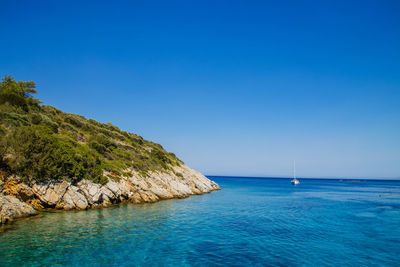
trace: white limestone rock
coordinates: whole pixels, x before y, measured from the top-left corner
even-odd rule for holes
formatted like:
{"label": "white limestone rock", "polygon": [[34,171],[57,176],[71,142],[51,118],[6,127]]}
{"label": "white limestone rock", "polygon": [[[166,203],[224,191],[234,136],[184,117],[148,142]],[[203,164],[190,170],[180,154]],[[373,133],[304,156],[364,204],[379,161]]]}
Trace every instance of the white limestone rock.
{"label": "white limestone rock", "polygon": [[10,222],[17,218],[25,217],[33,215],[36,215],[38,212],[34,209],[32,207],[13,196],[5,195],[0,194],[0,224],[4,224],[5,223]]}
{"label": "white limestone rock", "polygon": [[68,189],[64,195],[62,200],[57,204],[56,208],[68,210],[75,209],[79,209],[83,210],[88,208],[89,204],[84,195],[79,192],[79,188],[75,186],[71,185],[70,185]]}
{"label": "white limestone rock", "polygon": [[68,182],[64,181],[61,182],[34,184],[32,188],[32,189],[34,193],[42,202],[51,207],[56,205],[63,197],[70,185]]}

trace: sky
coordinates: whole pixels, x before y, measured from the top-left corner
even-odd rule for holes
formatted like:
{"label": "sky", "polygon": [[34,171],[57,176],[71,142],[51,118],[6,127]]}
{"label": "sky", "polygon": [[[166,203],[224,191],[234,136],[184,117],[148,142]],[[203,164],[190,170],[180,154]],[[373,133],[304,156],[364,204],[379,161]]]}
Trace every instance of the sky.
{"label": "sky", "polygon": [[75,113],[104,122],[110,122],[124,130],[136,133],[147,139],[160,143],[166,149],[173,152],[191,167],[207,175],[266,176],[287,177],[292,175],[293,160],[296,160],[296,172],[299,177],[380,178],[400,178],[400,1],[146,1],[36,1],[0,0],[0,76],[11,75],[18,80],[34,80],[37,84],[39,99],[66,112]]}

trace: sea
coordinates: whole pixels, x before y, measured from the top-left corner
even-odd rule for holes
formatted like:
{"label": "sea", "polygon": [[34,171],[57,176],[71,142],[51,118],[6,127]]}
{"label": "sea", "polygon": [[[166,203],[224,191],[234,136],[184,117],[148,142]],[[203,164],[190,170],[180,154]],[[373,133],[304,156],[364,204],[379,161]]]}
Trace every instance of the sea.
{"label": "sea", "polygon": [[400,181],[372,180],[300,179],[301,185],[292,186],[288,178],[210,177],[221,186],[222,190],[203,195],[180,199],[167,200],[151,204],[119,204],[109,208],[66,212],[44,213],[40,216],[19,220],[9,226],[0,229],[0,266],[230,266],[400,266]]}

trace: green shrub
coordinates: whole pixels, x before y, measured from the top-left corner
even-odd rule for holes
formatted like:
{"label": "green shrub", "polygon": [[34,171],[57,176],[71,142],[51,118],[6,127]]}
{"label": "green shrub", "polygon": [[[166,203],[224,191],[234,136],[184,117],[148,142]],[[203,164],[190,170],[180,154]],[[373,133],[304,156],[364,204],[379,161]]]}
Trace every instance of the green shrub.
{"label": "green shrub", "polygon": [[41,123],[42,122],[42,118],[41,114],[35,113],[32,114],[28,117],[30,118],[30,122],[36,125]]}
{"label": "green shrub", "polygon": [[123,176],[128,178],[133,176],[133,173],[130,171],[126,171],[128,172],[123,172],[122,174]]}
{"label": "green shrub", "polygon": [[[26,179],[33,179],[39,181],[50,179],[76,182],[82,179],[87,179],[100,183],[106,183],[108,178],[118,179],[122,176],[129,177],[133,175],[128,169],[134,169],[144,177],[151,171],[165,171],[170,170],[171,166],[180,165],[181,161],[172,153],[166,152],[161,145],[145,140],[141,136],[123,131],[110,123],[105,124],[74,114],[65,113],[51,106],[39,105],[40,101],[34,98],[32,94],[36,93],[33,82],[17,82],[7,75],[0,84],[0,170],[15,173]],[[111,172],[109,178],[102,176],[105,171]]]}
{"label": "green shrub", "polygon": [[0,112],[0,123],[1,123],[7,126],[17,126],[29,125],[29,122],[26,115],[19,114],[11,112],[10,113],[6,112]]}
{"label": "green shrub", "polygon": [[34,179],[39,181],[49,179],[60,180],[64,179],[72,182],[76,182],[84,178],[92,180],[97,178],[103,174],[100,167],[101,161],[86,151],[73,147],[72,145],[53,133],[49,128],[41,126],[25,126],[16,129],[8,138],[7,142],[10,146],[9,150],[14,155],[8,159],[8,164],[13,171],[26,179]]}
{"label": "green shrub", "polygon": [[63,114],[61,113],[63,112],[58,109],[54,107],[46,105],[42,105],[41,108],[42,112],[47,113],[45,114],[49,114],[49,116],[55,116],[61,114]]}
{"label": "green shrub", "polygon": [[78,128],[83,128],[86,124],[85,119],[83,117],[73,114],[67,114],[64,119],[64,121]]}
{"label": "green shrub", "polygon": [[148,170],[148,167],[143,160],[137,160],[133,162],[132,167],[137,171],[144,171]]}
{"label": "green shrub", "polygon": [[71,124],[65,122],[63,123],[59,126],[63,129],[67,131],[74,132],[78,132],[78,130]]}
{"label": "green shrub", "polygon": [[108,177],[101,175],[102,176],[98,176],[91,180],[94,182],[97,183],[104,185],[107,184],[109,180]]}
{"label": "green shrub", "polygon": [[148,173],[144,171],[139,171],[138,174],[143,177],[147,177],[148,175]]}
{"label": "green shrub", "polygon": [[164,163],[171,163],[171,161],[166,154],[162,151],[158,149],[153,149],[150,154],[151,158],[155,160],[160,161]]}
{"label": "green shrub", "polygon": [[108,129],[112,131],[121,132],[121,131],[118,127],[114,126],[111,122],[107,122],[106,126],[107,126]]}
{"label": "green shrub", "polygon": [[107,148],[103,145],[94,140],[93,140],[89,142],[89,146],[98,152],[98,153],[103,154],[107,152]]}

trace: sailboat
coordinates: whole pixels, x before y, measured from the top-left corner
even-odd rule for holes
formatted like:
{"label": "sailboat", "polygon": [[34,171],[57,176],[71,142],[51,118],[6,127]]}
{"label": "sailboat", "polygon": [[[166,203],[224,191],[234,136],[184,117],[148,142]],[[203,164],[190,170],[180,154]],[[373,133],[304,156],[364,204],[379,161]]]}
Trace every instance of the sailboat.
{"label": "sailboat", "polygon": [[300,184],[299,180],[296,179],[295,163],[295,162],[294,160],[294,177],[291,181],[291,182],[293,185],[297,185]]}

